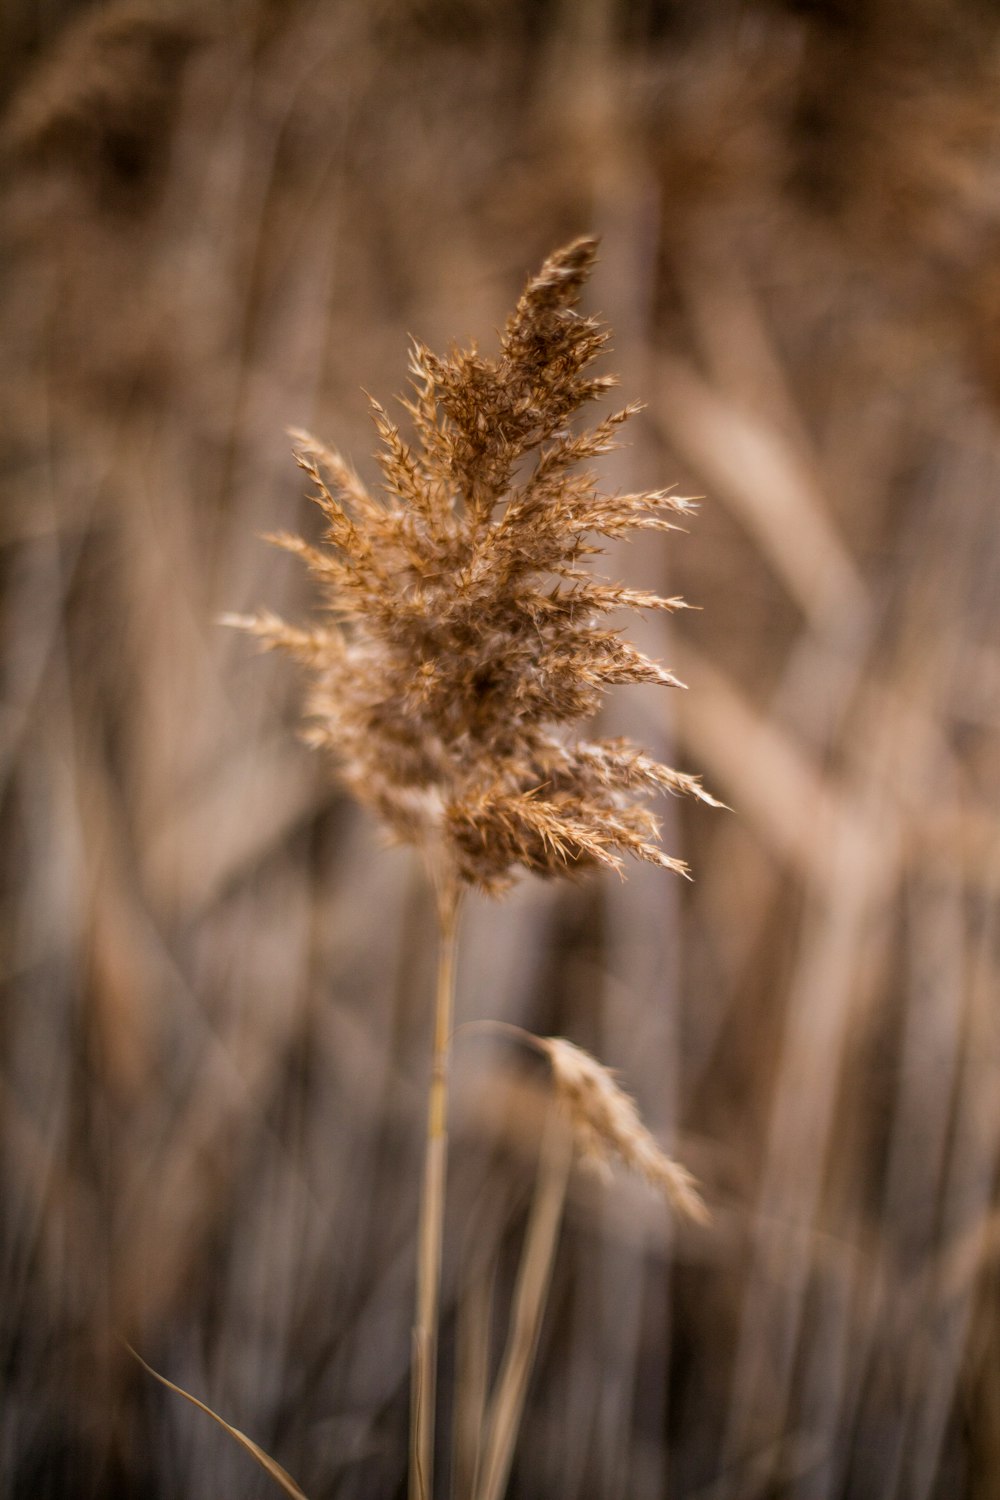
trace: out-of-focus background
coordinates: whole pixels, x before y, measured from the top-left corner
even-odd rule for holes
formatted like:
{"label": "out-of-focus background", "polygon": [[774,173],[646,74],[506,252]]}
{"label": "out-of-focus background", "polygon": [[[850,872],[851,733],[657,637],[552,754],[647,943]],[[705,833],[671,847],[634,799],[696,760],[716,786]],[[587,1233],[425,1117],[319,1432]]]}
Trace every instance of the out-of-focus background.
{"label": "out-of-focus background", "polygon": [[[691,690],[621,694],[606,721],[705,782],[733,811],[668,804],[664,841],[693,865],[693,885],[649,869],[577,885],[522,882],[504,905],[475,904],[464,929],[458,1009],[569,1036],[618,1068],[659,1137],[698,1173],[715,1214],[711,1229],[681,1228],[638,1186],[575,1177],[510,1494],[529,1500],[951,1500],[1000,1494],[998,832],[1000,673],[1000,9],[990,0],[317,0],[133,3],[9,0],[3,9],[0,409],[2,619],[0,1153],[0,1493],[5,1497],[250,1497],[277,1492],[214,1424],[148,1380],[117,1336],[273,1452],[314,1499],[396,1497],[404,1490],[413,1244],[433,953],[433,911],[412,858],[386,848],[297,738],[297,675],[216,621],[260,604],[301,619],[312,604],[303,574],[259,537],[280,527],[315,530],[284,428],[310,426],[375,479],[364,387],[386,401],[405,386],[407,338],[491,342],[527,275],[560,243],[593,231],[603,251],[586,303],[611,323],[624,397],[648,402],[604,477],[629,488],[671,485],[706,496],[690,534],[616,550],[611,571],[702,606],[641,637]],[[511,1048],[469,1030],[458,1041],[442,1360],[441,1478],[464,1500],[485,1328],[500,1332],[534,1173],[530,1066]]]}

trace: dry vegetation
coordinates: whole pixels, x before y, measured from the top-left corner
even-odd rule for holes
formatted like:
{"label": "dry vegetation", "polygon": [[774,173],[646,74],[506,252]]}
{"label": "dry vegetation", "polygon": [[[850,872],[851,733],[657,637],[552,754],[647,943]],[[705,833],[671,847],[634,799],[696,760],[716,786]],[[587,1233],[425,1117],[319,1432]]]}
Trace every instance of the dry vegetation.
{"label": "dry vegetation", "polygon": [[583,407],[615,386],[615,378],[592,370],[609,334],[577,308],[598,249],[585,237],[552,254],[528,284],[505,327],[495,361],[470,348],[439,357],[417,342],[410,352],[413,398],[400,398],[414,430],[410,442],[373,398],[383,490],[372,496],[342,455],[302,433],[297,458],[325,520],[322,546],[286,532],[270,539],[305,562],[319,588],[323,614],[303,629],[266,612],[224,619],[308,667],[315,681],[307,699],[308,743],[332,752],[338,777],[401,841],[418,848],[442,901],[453,906],[461,889],[503,894],[517,869],[548,877],[604,867],[623,872],[623,853],[681,873],[686,867],[658,844],[659,821],[644,803],[654,791],[686,792],[718,806],[695,778],[655,762],[626,739],[581,739],[612,685],[682,686],[675,677],[632,645],[608,619],[622,611],[674,611],[684,601],[602,580],[587,563],[601,549],[595,541],[674,530],[692,503],[666,490],[603,494],[588,463],[616,450],[618,431],[636,409],[625,406],[588,428],[571,425]]}
{"label": "dry vegetation", "polygon": [[[295,627],[268,611],[222,618],[310,669],[307,743],[331,753],[335,775],[399,842],[417,849],[435,896],[439,931],[430,1056],[425,1156],[418,1229],[415,1313],[412,1336],[410,1496],[415,1500],[433,1497],[441,1291],[459,916],[469,890],[498,897],[510,889],[516,870],[550,878],[608,868],[622,874],[625,854],[679,874],[687,868],[659,845],[660,821],[644,803],[653,792],[685,793],[719,807],[696,778],[657,763],[627,739],[583,739],[612,685],[684,686],[608,623],[623,611],[676,611],[684,601],[603,581],[587,563],[602,550],[595,541],[678,529],[669,516],[688,516],[691,502],[664,490],[603,494],[588,463],[615,450],[618,430],[635,409],[625,406],[587,428],[577,421],[582,409],[614,387],[615,378],[591,370],[610,335],[578,307],[597,254],[596,241],[584,237],[552,253],[528,282],[502,333],[498,359],[456,348],[442,359],[417,342],[411,347],[412,398],[399,398],[413,426],[410,442],[372,397],[384,485],[373,496],[341,455],[301,433],[297,464],[308,476],[326,525],[320,546],[290,532],[269,539],[306,562],[324,605],[318,623]],[[506,1488],[550,1280],[574,1140],[584,1159],[621,1159],[662,1190],[674,1207],[704,1221],[703,1205],[685,1170],[663,1154],[604,1065],[564,1039],[546,1039],[555,1101],[542,1135],[566,1137],[554,1154],[565,1164],[548,1189],[545,1147],[539,1151],[538,1210],[526,1235],[507,1348],[495,1386],[489,1393],[490,1339],[482,1337],[482,1411],[466,1424],[486,1437],[473,1453],[470,1500],[499,1500]]]}
{"label": "dry vegetation", "polygon": [[[663,481],[708,497],[680,545],[651,533],[613,546],[608,574],[704,610],[641,620],[638,647],[693,685],[688,694],[615,690],[601,734],[640,741],[655,760],[698,769],[732,814],[669,801],[665,845],[696,873],[693,885],[638,866],[626,882],[521,883],[503,906],[470,905],[458,985],[460,1022],[486,1015],[569,1038],[618,1067],[657,1137],[693,1167],[713,1208],[713,1231],[680,1227],[640,1189],[574,1172],[509,1494],[551,1500],[786,1500],[993,1496],[1000,1467],[997,1001],[1000,365],[997,282],[1000,20],[986,0],[544,4],[389,0],[381,4],[27,5],[5,10],[2,227],[3,931],[0,1493],[14,1497],[269,1495],[270,1483],[215,1425],[147,1380],[115,1336],[264,1445],[314,1499],[402,1495],[406,1485],[409,1340],[434,913],[414,860],[374,846],[371,828],[294,738],[299,690],[291,672],[215,622],[261,603],[301,620],[311,606],[302,570],[259,542],[261,531],[318,532],[287,454],[286,426],[333,434],[369,486],[376,482],[364,389],[394,391],[409,334],[435,350],[467,332],[489,347],[529,268],[582,232],[602,239],[590,306],[612,325],[624,393],[648,402],[601,471],[604,490],[642,493]],[[445,1260],[438,1473],[465,1500],[485,1392],[496,1375],[515,1412],[519,1358],[484,1370],[485,1333],[534,1293],[516,1268],[530,1226],[545,1060],[470,1028],[459,1029]]]}

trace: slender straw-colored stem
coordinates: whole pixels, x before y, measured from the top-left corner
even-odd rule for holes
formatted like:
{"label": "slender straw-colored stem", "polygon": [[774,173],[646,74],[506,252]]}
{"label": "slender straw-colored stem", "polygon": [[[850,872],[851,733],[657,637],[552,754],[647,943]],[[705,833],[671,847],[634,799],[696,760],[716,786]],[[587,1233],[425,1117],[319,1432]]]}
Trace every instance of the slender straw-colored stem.
{"label": "slender straw-colored stem", "polygon": [[[481,1467],[482,1448],[486,1433],[486,1415],[489,1392],[490,1353],[495,1265],[480,1266],[470,1277],[459,1305],[456,1333],[453,1465],[454,1480],[451,1493],[460,1500],[470,1500],[475,1493],[476,1478]],[[493,1251],[499,1242],[499,1231],[489,1237],[489,1245]],[[483,1225],[481,1221],[473,1226],[481,1234]]]}
{"label": "slender straw-colored stem", "polygon": [[448,1079],[453,1009],[459,894],[453,881],[438,884],[439,953],[433,1033],[432,1069],[428,1100],[427,1132],[418,1247],[416,1318],[413,1334],[409,1500],[431,1500],[433,1493],[433,1455],[436,1399],[436,1372],[447,1149]]}
{"label": "slender straw-colored stem", "polygon": [[550,1104],[543,1139],[534,1198],[523,1247],[505,1351],[488,1413],[486,1447],[483,1464],[474,1488],[475,1500],[501,1500],[507,1485],[550,1282],[571,1166],[572,1146],[570,1132],[558,1109]]}

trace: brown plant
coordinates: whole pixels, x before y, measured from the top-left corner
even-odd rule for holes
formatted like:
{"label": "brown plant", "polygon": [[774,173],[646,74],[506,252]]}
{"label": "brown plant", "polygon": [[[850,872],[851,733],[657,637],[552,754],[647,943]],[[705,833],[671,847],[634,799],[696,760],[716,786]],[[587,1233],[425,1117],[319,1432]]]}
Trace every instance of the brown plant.
{"label": "brown plant", "polygon": [[566,425],[576,412],[615,383],[589,369],[609,337],[598,322],[575,311],[595,261],[596,241],[584,238],[553,254],[528,284],[501,337],[499,359],[486,359],[475,347],[440,358],[417,342],[411,351],[412,397],[404,401],[415,435],[410,443],[374,400],[385,495],[375,499],[340,455],[301,433],[298,457],[326,519],[325,545],[318,548],[291,534],[272,539],[303,558],[324,591],[328,623],[297,629],[269,614],[233,620],[316,672],[308,704],[311,742],[334,752],[343,781],[403,840],[420,846],[436,875],[500,893],[518,865],[547,877],[598,864],[621,869],[623,852],[681,872],[686,866],[658,847],[659,822],[643,800],[656,791],[689,793],[714,803],[696,779],[660,765],[623,740],[573,738],[574,729],[597,712],[604,689],[618,683],[682,684],[623,638],[607,617],[622,609],[678,609],[684,601],[597,580],[585,565],[595,537],[616,538],[637,530],[670,530],[691,502],[668,492],[602,495],[593,472],[577,467],[613,449],[618,428],[636,408],[628,405],[579,433]]}
{"label": "brown plant", "polygon": [[[575,309],[596,257],[596,241],[583,238],[552,255],[528,285],[501,335],[499,359],[486,359],[475,347],[440,358],[416,342],[411,353],[412,395],[403,401],[415,434],[408,443],[378,402],[371,402],[382,445],[383,495],[375,499],[340,455],[302,433],[296,459],[312,481],[327,524],[323,547],[286,533],[272,539],[303,559],[322,587],[329,622],[302,630],[268,613],[228,619],[304,662],[316,675],[307,705],[310,742],[333,752],[343,781],[401,839],[420,848],[436,886],[440,939],[418,1252],[411,1397],[410,1500],[432,1500],[436,1370],[447,1147],[447,1110],[458,908],[466,886],[501,894],[518,866],[548,877],[601,864],[621,871],[625,853],[683,873],[687,867],[658,846],[659,822],[643,800],[655,791],[687,792],[717,806],[695,778],[662,766],[625,740],[581,740],[573,731],[598,711],[605,687],[625,683],[682,684],[620,636],[607,618],[620,609],[678,609],[684,601],[597,580],[586,566],[596,537],[617,538],[636,530],[670,530],[691,502],[665,491],[604,495],[585,463],[613,449],[618,428],[636,408],[623,407],[584,432],[567,425],[580,408],[612,387],[614,378],[588,373],[608,334]],[[616,1132],[615,1151],[695,1216],[701,1204],[684,1172],[659,1154],[626,1097],[593,1073],[579,1073],[573,1101],[596,1141]],[[505,1364],[493,1418],[484,1497],[496,1500],[508,1471],[534,1335]],[[537,1329],[562,1195],[545,1192],[536,1270],[526,1302]],[[558,1093],[567,1093],[566,1064],[551,1055]]]}

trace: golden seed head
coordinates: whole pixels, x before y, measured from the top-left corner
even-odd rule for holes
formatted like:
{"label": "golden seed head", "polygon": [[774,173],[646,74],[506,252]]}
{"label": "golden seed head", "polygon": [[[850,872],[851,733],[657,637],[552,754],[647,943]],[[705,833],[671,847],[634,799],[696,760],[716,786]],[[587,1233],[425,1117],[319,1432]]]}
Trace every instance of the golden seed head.
{"label": "golden seed head", "polygon": [[662,491],[604,496],[584,464],[613,447],[618,428],[634,408],[616,411],[588,430],[570,431],[571,417],[615,382],[589,370],[609,337],[600,324],[576,311],[581,290],[593,267],[597,244],[584,238],[553,254],[526,288],[501,337],[499,358],[488,359],[473,348],[438,357],[418,343],[411,352],[410,441],[373,400],[385,493],[373,497],[341,456],[301,433],[296,454],[327,522],[324,542],[316,548],[291,535],[271,539],[300,556],[319,582],[327,621],[315,629],[293,628],[268,613],[232,621],[302,661],[314,675],[307,705],[310,743],[330,749],[344,781],[402,840],[416,844],[436,866],[493,894],[505,889],[518,866],[549,876],[599,864],[621,869],[624,852],[680,872],[685,866],[657,846],[658,822],[643,800],[660,789],[712,800],[696,780],[660,765],[623,740],[581,740],[574,731],[598,710],[604,689],[615,683],[673,684],[677,681],[608,626],[613,609],[681,608],[682,602],[601,582],[584,565],[595,537],[615,538],[636,529],[672,530],[671,515],[687,511],[690,502]]}

